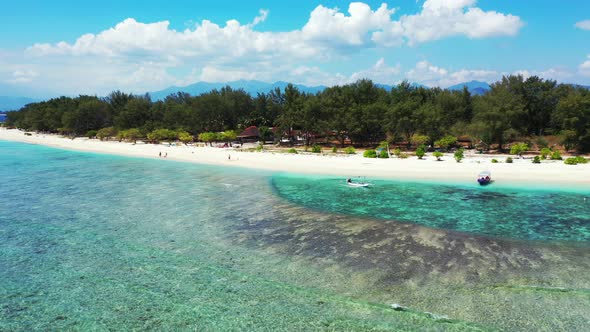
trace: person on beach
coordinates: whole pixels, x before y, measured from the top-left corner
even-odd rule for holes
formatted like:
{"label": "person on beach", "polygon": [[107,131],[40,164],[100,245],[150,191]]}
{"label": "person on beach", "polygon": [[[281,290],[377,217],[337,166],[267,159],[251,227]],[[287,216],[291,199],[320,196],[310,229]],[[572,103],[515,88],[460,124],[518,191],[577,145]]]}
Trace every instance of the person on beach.
{"label": "person on beach", "polygon": [[228,154],[228,160],[231,160],[231,156],[232,155]]}
{"label": "person on beach", "polygon": [[159,153],[159,156],[161,159],[162,155],[161,150]]}
{"label": "person on beach", "polygon": [[164,158],[167,158],[167,152],[165,152]]}

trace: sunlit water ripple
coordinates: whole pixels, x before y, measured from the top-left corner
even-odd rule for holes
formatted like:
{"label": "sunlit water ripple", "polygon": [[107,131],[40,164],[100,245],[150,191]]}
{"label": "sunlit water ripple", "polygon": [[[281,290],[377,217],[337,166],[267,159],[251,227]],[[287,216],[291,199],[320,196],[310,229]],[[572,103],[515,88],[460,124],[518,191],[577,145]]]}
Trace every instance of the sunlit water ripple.
{"label": "sunlit water ripple", "polygon": [[0,331],[67,330],[395,330],[576,329],[589,325],[590,258],[588,254],[588,211],[580,192],[533,191],[371,180],[376,184],[370,190],[347,188],[342,179],[272,174],[268,172],[84,153],[0,141]]}

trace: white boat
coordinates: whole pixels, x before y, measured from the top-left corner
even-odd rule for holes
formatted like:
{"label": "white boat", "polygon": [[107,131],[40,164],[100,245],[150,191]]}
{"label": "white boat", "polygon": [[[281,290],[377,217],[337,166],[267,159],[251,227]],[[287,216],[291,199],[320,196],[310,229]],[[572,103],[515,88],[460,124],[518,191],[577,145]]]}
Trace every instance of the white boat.
{"label": "white boat", "polygon": [[349,177],[346,181],[347,185],[353,187],[369,187],[370,185],[369,183],[365,182],[352,182],[352,181]]}
{"label": "white boat", "polygon": [[348,183],[349,186],[354,187],[369,187],[369,183]]}

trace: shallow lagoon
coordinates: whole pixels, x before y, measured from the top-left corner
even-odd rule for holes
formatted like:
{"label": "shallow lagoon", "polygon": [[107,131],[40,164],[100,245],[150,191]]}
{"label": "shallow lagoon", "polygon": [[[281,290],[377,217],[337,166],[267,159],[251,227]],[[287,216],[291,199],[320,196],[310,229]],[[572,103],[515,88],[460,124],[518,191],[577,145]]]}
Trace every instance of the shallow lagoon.
{"label": "shallow lagoon", "polygon": [[[330,206],[329,201],[344,201],[331,188],[324,203],[290,194],[291,186],[309,185],[318,190],[306,198],[327,190],[319,184],[332,181],[337,189],[341,179],[317,178],[310,185],[306,179],[265,172],[74,152],[0,141],[2,184],[0,188],[0,278],[4,281],[0,291],[0,330],[175,329],[230,330],[396,330],[405,329],[476,330],[499,329],[532,330],[579,329],[590,324],[590,260],[583,216],[574,213],[573,232],[559,228],[553,233],[535,227],[533,232],[515,228],[507,234],[479,235],[457,227],[466,218],[457,218],[453,227],[461,232],[444,230],[451,223],[416,225],[390,202],[371,205],[366,214]],[[482,194],[478,188],[449,187],[451,197]],[[346,206],[362,206],[357,191]],[[378,187],[416,184],[380,182]],[[418,203],[425,213],[437,213]],[[390,207],[375,214],[375,206]],[[584,195],[570,192],[563,195]]]}
{"label": "shallow lagoon", "polygon": [[279,175],[273,177],[272,184],[280,196],[294,203],[322,211],[370,217],[418,224],[430,227],[497,237],[531,240],[566,241],[590,242],[590,190],[584,191],[579,189],[555,188],[530,189],[495,185],[482,187],[477,184],[457,184],[409,182],[370,179],[371,186],[367,188],[354,188],[347,186],[344,179],[340,178],[299,176],[293,175]]}

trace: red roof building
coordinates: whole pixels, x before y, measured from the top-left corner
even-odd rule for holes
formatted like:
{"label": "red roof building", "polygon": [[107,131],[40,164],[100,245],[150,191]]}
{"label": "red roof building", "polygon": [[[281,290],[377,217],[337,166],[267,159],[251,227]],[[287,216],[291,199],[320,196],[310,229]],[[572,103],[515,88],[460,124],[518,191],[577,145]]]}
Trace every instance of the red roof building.
{"label": "red roof building", "polygon": [[251,126],[247,128],[246,128],[241,134],[236,137],[241,139],[245,138],[259,138],[260,134],[260,133],[259,129],[255,126]]}

